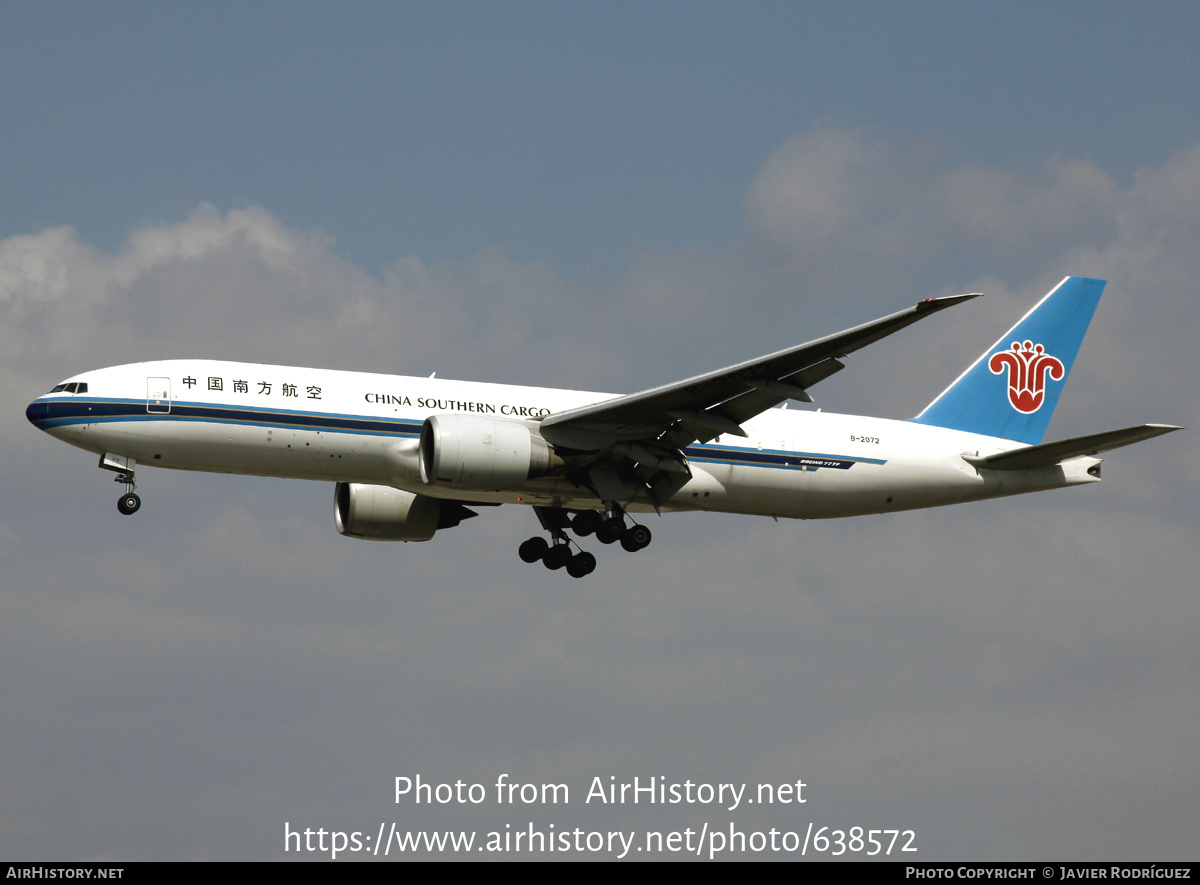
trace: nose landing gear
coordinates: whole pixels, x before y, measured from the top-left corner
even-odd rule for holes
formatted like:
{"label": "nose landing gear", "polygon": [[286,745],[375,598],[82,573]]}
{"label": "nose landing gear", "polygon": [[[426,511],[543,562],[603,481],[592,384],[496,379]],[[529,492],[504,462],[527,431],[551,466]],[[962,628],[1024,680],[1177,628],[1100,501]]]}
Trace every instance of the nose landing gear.
{"label": "nose landing gear", "polygon": [[117,508],[122,515],[130,515],[138,511],[141,506],[141,499],[135,492],[136,486],[134,468],[136,463],[133,458],[106,453],[100,458],[99,468],[116,472],[115,482],[125,485],[125,493],[118,499]]}

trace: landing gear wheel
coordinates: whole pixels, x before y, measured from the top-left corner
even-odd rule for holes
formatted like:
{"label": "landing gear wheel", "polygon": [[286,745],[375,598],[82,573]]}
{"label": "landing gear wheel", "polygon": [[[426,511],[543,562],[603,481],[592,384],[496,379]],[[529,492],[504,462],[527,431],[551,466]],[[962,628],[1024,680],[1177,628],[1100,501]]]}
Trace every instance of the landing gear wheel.
{"label": "landing gear wheel", "polygon": [[603,522],[601,514],[598,511],[586,510],[576,514],[572,521],[571,526],[575,534],[579,536],[587,536],[596,533],[601,526]]}
{"label": "landing gear wheel", "polygon": [[597,539],[603,544],[613,544],[618,538],[620,533],[614,533],[610,528],[610,522],[603,522],[595,533]]}
{"label": "landing gear wheel", "polygon": [[140,497],[136,494],[131,492],[122,496],[118,502],[118,509],[121,514],[130,515],[140,509],[141,503]]}
{"label": "landing gear wheel", "polygon": [[647,527],[640,525],[633,525],[622,534],[620,539],[622,547],[629,552],[635,552],[649,545],[651,538],[651,532]]}
{"label": "landing gear wheel", "polygon": [[560,544],[549,548],[543,557],[543,563],[548,569],[557,570],[562,568],[568,565],[572,558],[570,547],[565,544]]}
{"label": "landing gear wheel", "polygon": [[543,559],[549,549],[549,545],[545,539],[539,536],[535,536],[528,539],[519,546],[518,552],[521,559],[527,563],[533,563]]}
{"label": "landing gear wheel", "polygon": [[586,551],[582,551],[570,559],[566,567],[569,575],[575,578],[580,578],[589,574],[595,570],[596,566],[596,559],[594,555]]}

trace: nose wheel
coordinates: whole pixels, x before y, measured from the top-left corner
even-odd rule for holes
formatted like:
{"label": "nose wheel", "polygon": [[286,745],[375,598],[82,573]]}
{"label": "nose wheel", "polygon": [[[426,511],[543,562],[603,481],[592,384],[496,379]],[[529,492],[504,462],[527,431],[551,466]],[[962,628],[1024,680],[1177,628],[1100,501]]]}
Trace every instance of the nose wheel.
{"label": "nose wheel", "polygon": [[114,481],[126,485],[126,491],[119,499],[117,505],[118,511],[124,515],[131,515],[139,510],[141,506],[141,498],[133,491],[136,487],[133,472],[120,472]]}

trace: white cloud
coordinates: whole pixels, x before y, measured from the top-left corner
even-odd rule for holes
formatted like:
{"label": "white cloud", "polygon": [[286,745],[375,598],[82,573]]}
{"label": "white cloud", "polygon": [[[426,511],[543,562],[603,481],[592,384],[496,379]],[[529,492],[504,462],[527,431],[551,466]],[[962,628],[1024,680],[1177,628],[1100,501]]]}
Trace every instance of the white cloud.
{"label": "white cloud", "polygon": [[973,161],[952,167],[926,143],[894,147],[862,133],[848,130],[817,130],[789,140],[768,159],[752,183],[745,206],[755,238],[800,278],[818,278],[824,286],[837,285],[840,267],[843,285],[910,286],[912,281],[926,279],[930,286],[991,272],[1015,281],[1025,279],[1066,247],[1082,242],[1106,244],[1115,237],[1121,188],[1090,160],[1052,158],[1034,175]]}
{"label": "white cloud", "polygon": [[582,334],[566,340],[552,326],[561,319],[588,315],[586,292],[561,280],[547,264],[513,266],[496,250],[464,262],[431,267],[412,256],[402,258],[379,279],[361,271],[334,253],[332,240],[320,233],[287,229],[267,211],[254,207],[224,212],[203,205],[181,222],[153,225],[134,231],[118,254],[106,254],[81,241],[71,228],[59,228],[0,241],[0,307],[6,318],[0,333],[6,371],[45,382],[85,368],[149,358],[181,355],[417,373],[427,371],[514,374],[536,377],[528,356],[536,351],[552,355],[578,382],[605,369]]}

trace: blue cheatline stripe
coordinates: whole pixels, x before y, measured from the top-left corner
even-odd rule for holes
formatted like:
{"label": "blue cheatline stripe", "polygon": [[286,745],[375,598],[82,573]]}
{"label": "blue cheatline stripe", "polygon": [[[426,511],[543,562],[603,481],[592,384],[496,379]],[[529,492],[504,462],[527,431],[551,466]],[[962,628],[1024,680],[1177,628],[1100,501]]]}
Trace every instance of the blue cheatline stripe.
{"label": "blue cheatline stripe", "polygon": [[811,471],[819,468],[850,469],[855,463],[885,464],[887,460],[806,452],[794,452],[779,450],[742,449],[722,446],[701,446],[690,446],[683,451],[689,460],[699,463],[715,463]]}
{"label": "blue cheatline stripe", "polygon": [[[299,412],[285,409],[253,408],[172,401],[170,412],[147,412],[145,400],[85,398],[74,396],[61,399],[42,399],[34,401],[27,409],[29,420],[42,430],[61,426],[126,422],[169,421],[212,423],[332,432],[347,434],[410,437],[419,435],[423,421],[408,419],[380,419],[319,412]],[[812,471],[819,468],[848,469],[857,463],[884,465],[887,459],[842,456],[822,453],[748,449],[724,446],[695,445],[685,449],[685,456],[697,462]]]}
{"label": "blue cheatline stripe", "polygon": [[684,454],[696,462],[715,464],[741,464],[747,466],[767,466],[792,470],[815,470],[819,468],[832,468],[836,470],[848,470],[855,464],[887,464],[887,458],[863,458],[819,452],[789,452],[776,447],[761,451],[756,448],[739,448],[728,446],[709,446],[699,445],[685,447]]}
{"label": "blue cheatline stripe", "polygon": [[96,423],[163,421],[205,422],[361,434],[412,436],[419,433],[422,422],[402,419],[380,419],[315,412],[298,412],[284,409],[246,408],[223,405],[217,406],[173,401],[169,412],[147,412],[145,400],[87,399],[73,397],[68,399],[34,401],[27,410],[27,415],[34,424],[43,429],[75,424]]}

